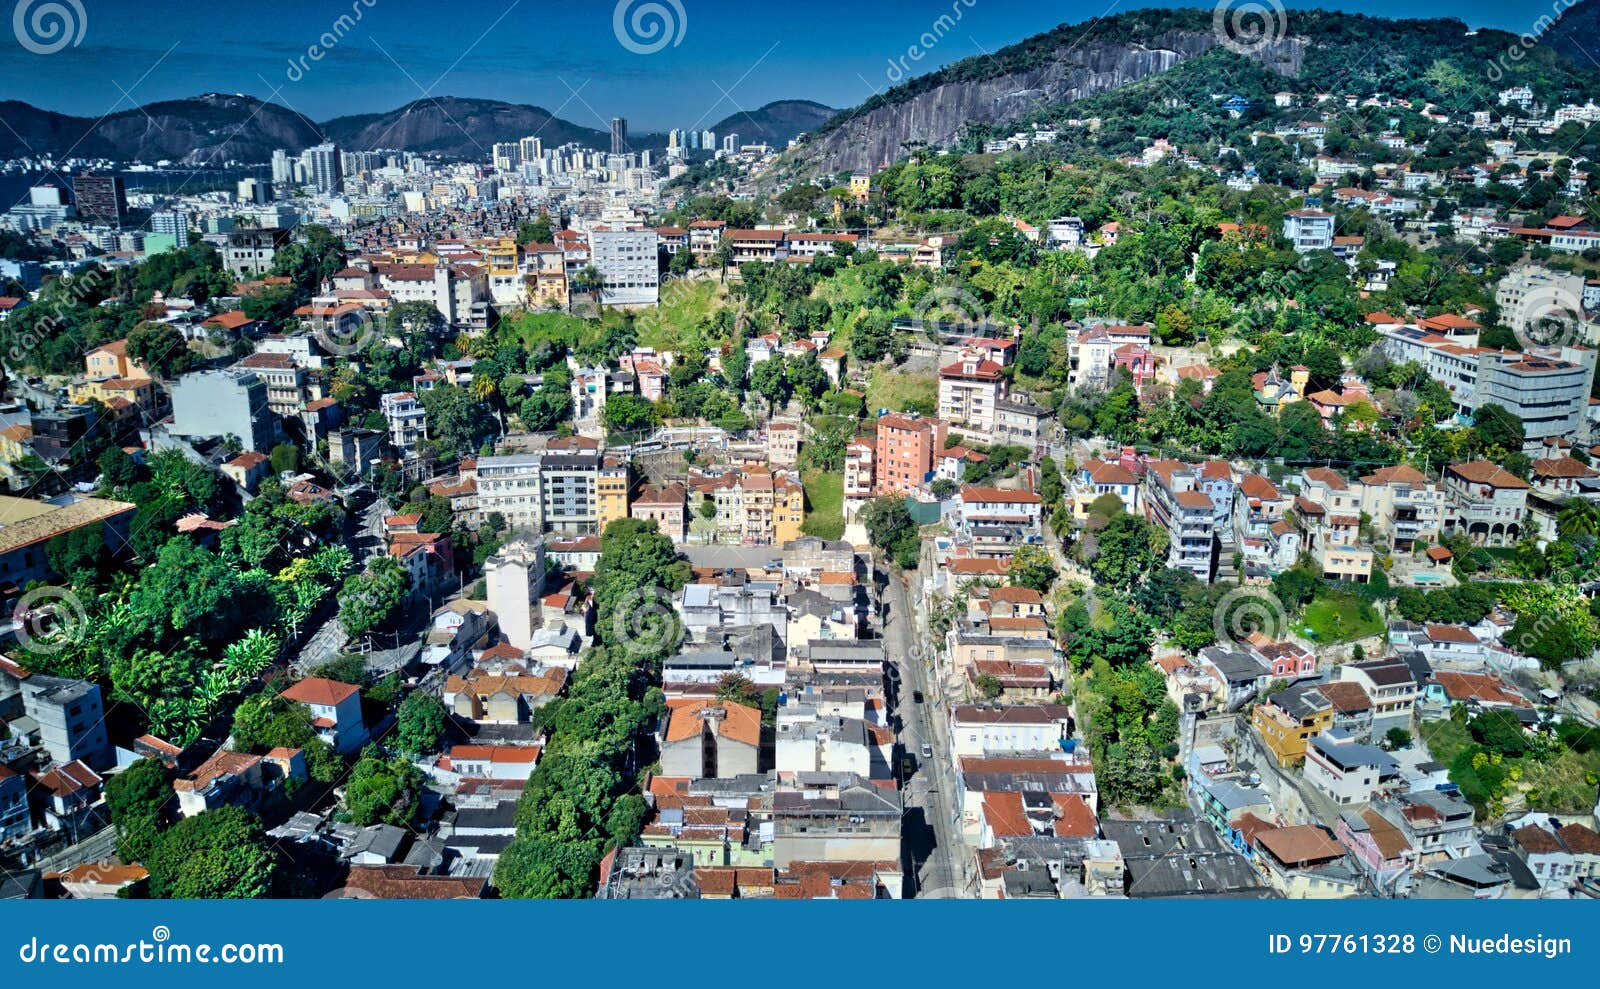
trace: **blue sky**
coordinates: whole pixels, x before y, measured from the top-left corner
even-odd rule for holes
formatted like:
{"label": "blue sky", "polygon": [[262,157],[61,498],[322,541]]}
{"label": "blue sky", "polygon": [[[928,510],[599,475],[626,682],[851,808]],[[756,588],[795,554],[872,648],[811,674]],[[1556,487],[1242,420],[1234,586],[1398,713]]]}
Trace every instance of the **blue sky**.
{"label": "blue sky", "polygon": [[[85,9],[81,43],[51,54],[33,53],[0,29],[0,97],[90,117],[148,102],[219,90],[272,98],[315,119],[390,109],[426,95],[478,97],[537,104],[581,125],[603,127],[611,115],[626,116],[635,131],[710,125],[728,115],[778,99],[809,98],[837,107],[851,106],[908,74],[919,74],[942,64],[996,48],[1054,26],[1153,4],[1152,0],[1040,2],[1013,0],[818,0],[784,3],[714,0],[621,0],[625,11],[651,5],[668,12],[682,38],[651,54],[628,50],[613,29],[617,0],[430,0],[280,0],[257,4],[176,0],[69,0]],[[1342,9],[1405,17],[1454,16],[1471,24],[1520,31],[1548,9],[1544,0],[1521,6],[1475,0],[1332,3]],[[955,22],[921,59],[907,59],[907,51],[943,15]],[[5,0],[0,6],[37,12],[48,0]],[[635,49],[651,47],[654,37],[623,32]],[[308,56],[308,48],[330,37],[334,43],[319,59]]]}

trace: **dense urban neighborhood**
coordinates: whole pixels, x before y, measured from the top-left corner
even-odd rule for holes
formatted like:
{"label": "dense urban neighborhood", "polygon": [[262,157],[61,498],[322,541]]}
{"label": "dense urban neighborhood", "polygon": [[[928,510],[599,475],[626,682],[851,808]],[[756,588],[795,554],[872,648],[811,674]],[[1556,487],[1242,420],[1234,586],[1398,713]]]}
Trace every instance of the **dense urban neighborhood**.
{"label": "dense urban neighborhood", "polygon": [[656,133],[458,124],[466,148],[389,147],[378,123],[257,148],[263,103],[214,94],[158,110],[212,122],[211,145],[153,157],[92,128],[91,151],[53,145],[9,102],[0,177],[23,191],[0,217],[0,752],[0,898],[1600,899],[1600,66],[1580,45],[1600,0],[1584,0],[1514,59],[1509,33],[1296,9],[1270,36],[1236,35],[1209,10],[1122,13],[909,77],[847,111],[797,101]]}

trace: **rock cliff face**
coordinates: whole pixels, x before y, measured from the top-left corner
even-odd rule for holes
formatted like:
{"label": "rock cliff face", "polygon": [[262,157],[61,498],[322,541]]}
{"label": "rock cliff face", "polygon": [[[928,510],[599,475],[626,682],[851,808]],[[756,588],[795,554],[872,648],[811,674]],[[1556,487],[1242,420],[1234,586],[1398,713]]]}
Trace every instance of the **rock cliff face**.
{"label": "rock cliff face", "polygon": [[[986,78],[945,83],[900,101],[865,110],[832,129],[812,137],[796,154],[803,169],[815,173],[873,168],[902,158],[906,143],[945,145],[957,140],[970,122],[1005,124],[1039,108],[1109,90],[1160,73],[1217,45],[1217,39],[1210,33],[1171,32],[1138,44],[1064,46],[1037,67]],[[1261,46],[1251,57],[1286,76],[1298,75],[1305,45],[1301,39],[1288,38]]]}

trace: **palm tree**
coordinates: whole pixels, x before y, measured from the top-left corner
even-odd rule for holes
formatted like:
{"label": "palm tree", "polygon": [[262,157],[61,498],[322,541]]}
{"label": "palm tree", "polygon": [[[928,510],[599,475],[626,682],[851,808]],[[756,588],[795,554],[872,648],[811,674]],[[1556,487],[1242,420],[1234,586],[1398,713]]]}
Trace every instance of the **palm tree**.
{"label": "palm tree", "polygon": [[1558,532],[1562,537],[1593,536],[1600,532],[1600,510],[1591,502],[1578,498],[1570,498],[1562,506],[1558,515]]}

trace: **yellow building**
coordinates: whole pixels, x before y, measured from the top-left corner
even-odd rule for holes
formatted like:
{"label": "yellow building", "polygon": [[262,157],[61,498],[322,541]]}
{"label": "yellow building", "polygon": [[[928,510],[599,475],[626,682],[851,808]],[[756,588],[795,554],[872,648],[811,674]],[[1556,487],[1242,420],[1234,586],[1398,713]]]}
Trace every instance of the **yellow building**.
{"label": "yellow building", "polygon": [[627,463],[619,460],[609,459],[600,468],[597,484],[597,513],[599,530],[603,533],[608,525],[615,520],[629,517],[630,506],[629,499],[631,484],[630,472]]}
{"label": "yellow building", "polygon": [[774,475],[773,500],[774,544],[779,546],[801,537],[805,506],[803,487],[794,474],[778,473]]}
{"label": "yellow building", "polygon": [[1255,706],[1252,717],[1254,729],[1280,766],[1297,765],[1304,761],[1309,741],[1333,725],[1333,704],[1316,686],[1308,684],[1289,688],[1273,694]]}
{"label": "yellow building", "polygon": [[121,339],[90,350],[85,356],[85,376],[91,379],[137,377],[148,377],[148,373],[140,363],[129,358],[126,353],[127,339]]}
{"label": "yellow building", "polygon": [[851,177],[849,186],[852,197],[857,204],[865,204],[869,201],[871,182],[870,175],[865,172],[856,172]]}
{"label": "yellow building", "polygon": [[155,394],[154,382],[148,377],[116,377],[74,383],[69,390],[69,397],[72,402],[80,404],[96,401],[113,408],[122,407],[124,403],[146,409],[153,405]]}

